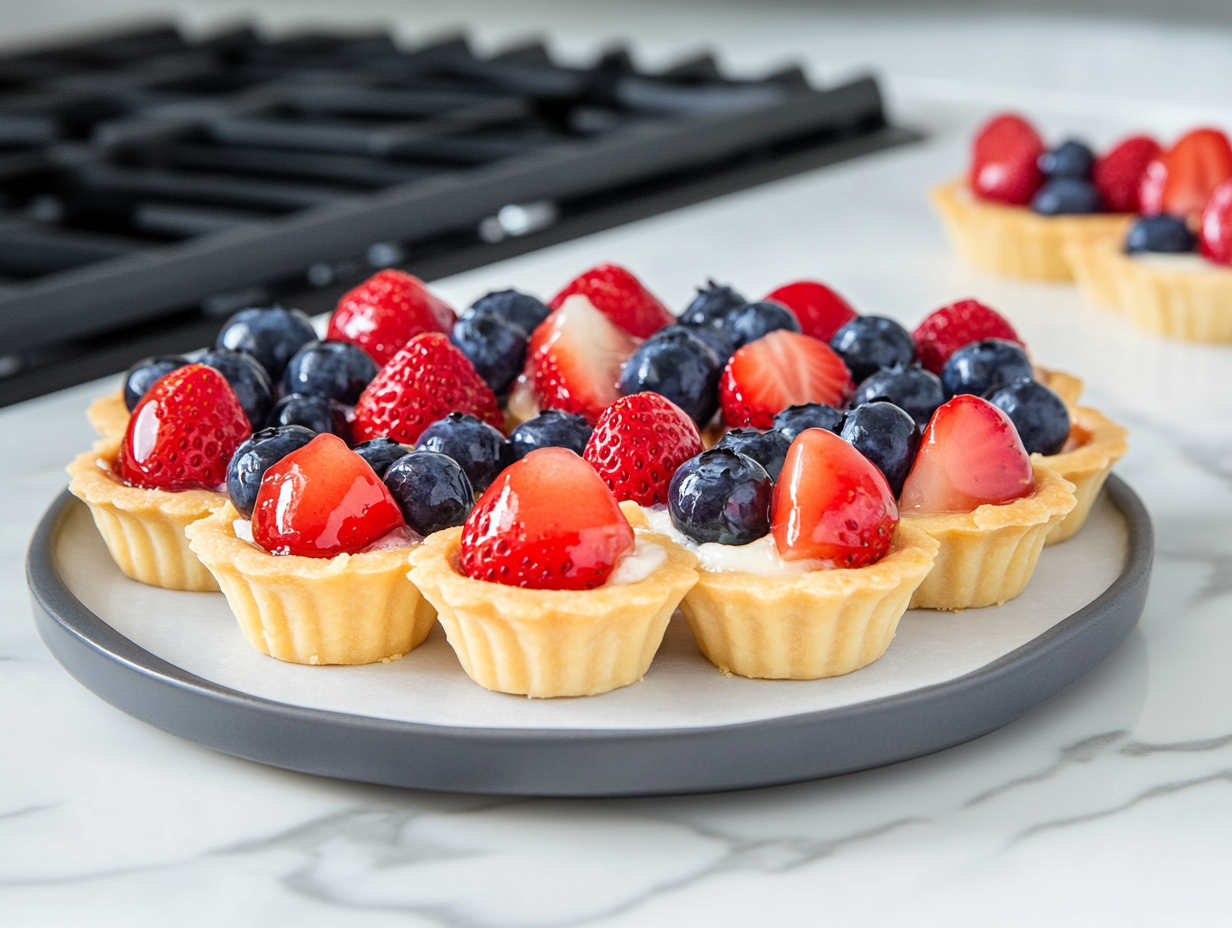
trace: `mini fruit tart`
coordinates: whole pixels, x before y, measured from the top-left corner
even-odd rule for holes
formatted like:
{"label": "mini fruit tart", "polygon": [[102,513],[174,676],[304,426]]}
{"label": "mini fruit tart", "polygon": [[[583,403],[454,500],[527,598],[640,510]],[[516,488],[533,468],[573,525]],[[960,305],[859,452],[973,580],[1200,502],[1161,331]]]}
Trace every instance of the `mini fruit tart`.
{"label": "mini fruit tart", "polygon": [[1060,453],[1040,457],[1042,463],[1074,486],[1076,501],[1075,508],[1047,533],[1045,545],[1052,545],[1067,540],[1082,528],[1112,468],[1128,451],[1128,430],[1114,422],[1093,407],[1071,406],[1069,410],[1071,422],[1070,431]]}
{"label": "mini fruit tart", "polygon": [[137,405],[120,440],[100,441],[93,450],[80,455],[66,468],[72,478],[69,490],[90,507],[94,520],[116,564],[129,577],[161,588],[192,591],[218,590],[213,579],[189,548],[184,528],[227,502],[221,491],[231,455],[250,433],[249,423],[236,396],[221,374],[204,365],[188,365],[169,372],[156,381]]}
{"label": "mini fruit tart", "polygon": [[93,400],[87,408],[86,415],[90,424],[104,441],[120,441],[125,433],[131,413],[125,402],[124,392],[122,388]]}
{"label": "mini fruit tart", "polygon": [[[643,510],[640,525],[669,532],[698,551],[700,578],[680,605],[703,654],[722,671],[755,678],[816,679],[850,673],[883,656],[914,591],[930,571],[938,545],[923,532],[900,524],[892,491],[879,470],[847,441],[821,428],[801,431],[790,445],[777,485],[757,460],[726,447],[711,449],[683,465],[673,478],[667,511]],[[876,403],[902,416],[913,433],[915,425],[900,409]]]}
{"label": "mini fruit tart", "polygon": [[648,533],[637,537],[611,490],[591,466],[568,448],[537,448],[506,469],[481,497],[462,528],[435,533],[410,555],[410,579],[436,609],[450,643],[470,679],[493,691],[536,697],[593,696],[637,682],[646,674],[675,608],[697,579],[694,556],[663,536]]}

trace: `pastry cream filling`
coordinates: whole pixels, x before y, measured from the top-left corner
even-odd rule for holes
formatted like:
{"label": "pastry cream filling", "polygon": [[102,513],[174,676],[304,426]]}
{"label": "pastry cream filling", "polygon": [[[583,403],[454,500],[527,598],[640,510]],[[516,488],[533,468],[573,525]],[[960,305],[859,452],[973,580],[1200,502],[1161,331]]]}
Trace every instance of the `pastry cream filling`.
{"label": "pastry cream filling", "polygon": [[1168,271],[1196,273],[1216,273],[1230,270],[1230,268],[1215,263],[1196,253],[1165,253],[1143,252],[1129,255],[1132,260],[1145,266]]}
{"label": "pastry cream filling", "polygon": [[620,561],[603,586],[614,586],[634,584],[643,581],[665,564],[668,558],[667,550],[660,545],[639,538],[635,542],[635,547]]}
{"label": "pastry cream filling", "polygon": [[[423,537],[407,526],[401,526],[374,541],[357,553],[368,553],[418,545],[423,541]],[[255,542],[252,532],[251,521],[246,519],[239,518],[232,521],[232,530],[236,537],[262,551],[267,551],[261,545]]]}
{"label": "pastry cream filling", "polygon": [[809,559],[787,561],[782,558],[772,536],[768,534],[746,545],[727,545],[716,543],[697,543],[676,529],[667,509],[642,508],[651,530],[668,536],[697,555],[699,569],[712,572],[740,572],[769,577],[786,577],[799,575],[831,566],[822,561]]}

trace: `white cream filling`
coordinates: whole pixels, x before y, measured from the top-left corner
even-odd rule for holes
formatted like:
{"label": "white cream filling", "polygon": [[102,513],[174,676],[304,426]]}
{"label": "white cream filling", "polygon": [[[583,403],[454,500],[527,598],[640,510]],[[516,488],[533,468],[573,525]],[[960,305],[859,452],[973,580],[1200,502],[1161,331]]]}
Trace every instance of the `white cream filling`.
{"label": "white cream filling", "polygon": [[[363,548],[359,553],[367,553],[417,545],[422,542],[423,538],[407,526],[400,526]],[[262,551],[267,551],[261,545],[255,542],[252,532],[251,520],[237,518],[232,521],[232,529],[235,536],[239,539]]]}
{"label": "white cream filling", "polygon": [[646,579],[667,562],[669,552],[660,545],[638,538],[632,551],[623,558],[605,582],[604,586],[616,586],[634,584]]}
{"label": "white cream filling", "polygon": [[1157,268],[1161,270],[1192,273],[1216,273],[1228,271],[1229,267],[1217,264],[1196,253],[1176,253],[1142,252],[1129,255],[1132,260],[1145,266]]}
{"label": "white cream filling", "polygon": [[781,556],[771,534],[745,545],[727,545],[715,543],[697,543],[677,530],[672,522],[670,514],[666,509],[644,508],[643,512],[652,531],[668,536],[697,555],[700,569],[712,572],[740,572],[769,577],[790,577],[829,567],[824,561],[810,559],[786,561]]}

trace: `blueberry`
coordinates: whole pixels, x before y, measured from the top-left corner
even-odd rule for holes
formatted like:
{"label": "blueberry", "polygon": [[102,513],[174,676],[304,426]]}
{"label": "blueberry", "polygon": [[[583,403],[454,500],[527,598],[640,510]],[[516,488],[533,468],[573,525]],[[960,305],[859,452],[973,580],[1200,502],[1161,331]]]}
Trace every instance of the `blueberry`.
{"label": "blueberry", "polygon": [[215,349],[203,353],[197,361],[219,371],[228,382],[244,410],[251,427],[255,430],[262,426],[274,402],[272,384],[266,371],[254,357],[237,351]]}
{"label": "blueberry", "polygon": [[847,413],[840,435],[877,467],[882,472],[896,499],[901,493],[903,485],[911,469],[920,440],[920,429],[915,419],[901,408],[889,402],[877,401],[860,405]]}
{"label": "blueberry", "polygon": [[376,375],[379,366],[366,353],[356,346],[342,342],[326,341],[305,344],[288,362],[283,375],[283,385],[286,393],[299,393],[333,399],[345,405],[354,405],[366,386]]}
{"label": "blueberry", "polygon": [[281,376],[290,358],[304,345],[316,339],[316,334],[308,317],[299,310],[271,307],[244,309],[231,316],[217,335],[214,348],[240,351],[253,356],[265,369],[275,383]]}
{"label": "blueberry", "polygon": [[1070,433],[1070,420],[1068,410],[1060,396],[1047,386],[1034,381],[1020,381],[1000,386],[985,396],[988,401],[1005,412],[1013,422],[1028,453],[1057,454],[1063,447]]}
{"label": "blueberry", "polygon": [[421,434],[416,443],[416,450],[424,450],[444,454],[456,461],[465,472],[475,492],[482,493],[513,460],[511,447],[499,430],[471,415],[454,412],[428,426]]}
{"label": "blueberry", "polygon": [[678,406],[700,426],[704,426],[713,416],[718,407],[718,385],[722,371],[717,354],[687,327],[671,326],[655,334],[640,346],[623,366],[618,386],[623,396],[641,392],[653,392],[666,397]]}
{"label": "blueberry", "polygon": [[431,451],[420,450],[405,455],[389,466],[383,477],[383,481],[400,508],[408,526],[421,535],[426,536],[443,529],[463,525],[473,505],[474,490],[462,467],[449,456]]}
{"label": "blueberry", "polygon": [[965,346],[954,352],[944,365],[941,378],[947,397],[963,394],[983,396],[993,388],[1019,380],[1033,380],[1034,372],[1031,363],[1022,347],[1012,342],[1000,339],[985,339]]}
{"label": "blueberry", "polygon": [[1161,214],[1154,216],[1139,217],[1129,231],[1125,244],[1125,252],[1130,253],[1186,253],[1194,251],[1196,247],[1196,238],[1187,226],[1185,220],[1168,214]]}
{"label": "blueberry", "polygon": [[748,304],[741,308],[734,310],[724,317],[722,324],[723,331],[733,346],[737,349],[775,330],[784,329],[795,332],[801,332],[801,325],[793,312],[781,304],[773,301],[763,301]]}
{"label": "blueberry", "polygon": [[837,433],[840,429],[843,416],[840,411],[828,405],[812,403],[792,406],[777,413],[774,418],[774,428],[783,433],[789,442],[794,440],[799,433],[810,428],[820,428]]}
{"label": "blueberry", "polygon": [[383,477],[387,469],[396,461],[412,451],[410,447],[401,444],[387,437],[379,437],[356,445],[353,450],[368,463],[378,477]]}
{"label": "blueberry", "polygon": [[138,361],[127,370],[123,389],[125,404],[129,411],[133,411],[143,396],[155,382],[167,373],[191,363],[186,357],[176,355],[149,357]]}
{"label": "blueberry", "polygon": [[894,320],[877,316],[866,315],[856,317],[839,328],[829,344],[842,358],[851,372],[854,381],[859,383],[882,367],[910,364],[915,354],[914,342],[909,332]]}
{"label": "blueberry", "polygon": [[677,469],[669,485],[668,506],[672,521],[677,530],[696,542],[741,545],[751,543],[769,532],[773,481],[763,466],[750,457],[724,448],[714,448],[686,461]]}
{"label": "blueberry", "polygon": [[278,401],[272,408],[265,421],[267,427],[290,425],[302,426],[316,433],[333,433],[349,444],[352,437],[345,410],[341,404],[323,397],[300,394],[291,394]]}
{"label": "blueberry", "polygon": [[690,326],[704,326],[721,327],[723,320],[729,313],[746,305],[748,301],[729,286],[716,284],[712,279],[705,288],[699,288],[697,295],[681,315],[679,319],[682,324]]}
{"label": "blueberry", "polygon": [[946,399],[941,379],[936,375],[914,364],[906,367],[883,368],[865,379],[856,389],[851,403],[856,406],[881,398],[885,399],[906,411],[922,428],[926,425],[933,413]]}
{"label": "blueberry", "polygon": [[763,432],[750,428],[729,430],[714,447],[727,449],[750,457],[763,466],[773,481],[778,481],[791,441],[781,430],[773,429]]}
{"label": "blueberry", "polygon": [[1079,141],[1070,139],[1055,148],[1045,152],[1038,157],[1038,168],[1049,178],[1067,178],[1084,179],[1090,177],[1096,157],[1090,147]]}
{"label": "blueberry", "polygon": [[565,447],[582,456],[593,430],[583,416],[554,409],[550,409],[516,427],[511,434],[509,440],[514,460],[519,460],[531,451],[544,447]]}
{"label": "blueberry", "polygon": [[1049,180],[1036,192],[1031,203],[1031,209],[1037,213],[1044,215],[1088,214],[1101,212],[1103,208],[1102,200],[1096,187],[1089,180],[1067,177],[1058,177]]}
{"label": "blueberry", "polygon": [[674,333],[681,332],[687,333],[702,341],[714,351],[719,363],[720,371],[724,368],[734,352],[734,348],[720,328],[708,325],[696,326],[688,326],[681,324],[673,324],[665,327],[656,332],[654,336],[667,336]]}
{"label": "blueberry", "polygon": [[494,312],[485,310],[466,314],[454,324],[450,340],[467,358],[495,394],[504,395],[522,370],[526,354],[528,339],[522,328]]}
{"label": "blueberry", "polygon": [[534,297],[512,289],[489,293],[477,301],[462,314],[462,319],[485,313],[491,313],[520,328],[527,337],[551,314],[550,308]]}
{"label": "blueberry", "polygon": [[288,454],[306,445],[317,436],[315,432],[296,424],[260,429],[236,449],[228,465],[226,480],[227,489],[233,506],[245,518],[251,518],[262,479],[269,468],[280,461]]}

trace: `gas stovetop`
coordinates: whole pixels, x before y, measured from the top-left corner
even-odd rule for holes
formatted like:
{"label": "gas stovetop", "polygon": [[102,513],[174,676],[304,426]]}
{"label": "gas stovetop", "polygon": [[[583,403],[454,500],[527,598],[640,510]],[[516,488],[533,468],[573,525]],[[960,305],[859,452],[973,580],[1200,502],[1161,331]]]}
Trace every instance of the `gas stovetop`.
{"label": "gas stovetop", "polygon": [[624,49],[612,49],[587,68],[560,64],[538,43],[480,57],[461,36],[403,49],[386,34],[313,34],[271,41],[247,29],[190,42],[170,25],[0,57],[0,406],[112,372],[147,354],[184,351],[211,341],[222,317],[240,308],[277,301],[313,312],[329,310],[340,293],[380,267],[397,266],[430,280],[738,189],[913,140],[917,134],[888,125],[876,81],[868,76],[819,90],[794,68],[751,81],[726,78],[714,59],[705,55],[653,74],[637,68]]}

